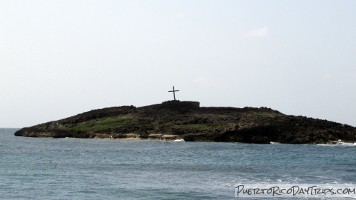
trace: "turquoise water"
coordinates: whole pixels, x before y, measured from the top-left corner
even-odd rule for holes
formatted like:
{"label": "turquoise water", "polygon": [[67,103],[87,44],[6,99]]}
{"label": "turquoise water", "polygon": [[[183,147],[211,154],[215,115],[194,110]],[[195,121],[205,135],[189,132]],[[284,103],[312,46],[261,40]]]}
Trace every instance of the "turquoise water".
{"label": "turquoise water", "polygon": [[0,199],[7,199],[234,199],[235,184],[277,184],[281,186],[291,184],[319,184],[356,185],[356,146],[285,145],[262,145],[235,143],[202,143],[151,141],[110,140],[106,139],[64,139],[13,137],[14,129],[0,129]]}

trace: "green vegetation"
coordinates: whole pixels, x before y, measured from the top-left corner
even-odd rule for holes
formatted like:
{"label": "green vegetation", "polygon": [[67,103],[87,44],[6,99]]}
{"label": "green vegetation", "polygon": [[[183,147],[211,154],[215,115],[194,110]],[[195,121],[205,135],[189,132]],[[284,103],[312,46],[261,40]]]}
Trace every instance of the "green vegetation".
{"label": "green vegetation", "polygon": [[113,117],[109,117],[93,120],[92,120],[85,122],[79,124],[69,128],[69,131],[80,133],[89,132],[93,133],[106,132],[124,132],[130,130],[135,130],[138,126],[139,128],[139,121],[135,118],[129,115],[125,115],[123,116]]}

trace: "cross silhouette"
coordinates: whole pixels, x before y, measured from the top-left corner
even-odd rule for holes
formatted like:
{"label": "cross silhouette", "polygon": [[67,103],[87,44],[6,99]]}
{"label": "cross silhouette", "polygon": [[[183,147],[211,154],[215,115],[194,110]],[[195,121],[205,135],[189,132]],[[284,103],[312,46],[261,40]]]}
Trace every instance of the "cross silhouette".
{"label": "cross silhouette", "polygon": [[173,92],[174,99],[176,102],[175,92],[178,92],[180,90],[175,90],[175,89],[173,85],[173,90],[167,92]]}

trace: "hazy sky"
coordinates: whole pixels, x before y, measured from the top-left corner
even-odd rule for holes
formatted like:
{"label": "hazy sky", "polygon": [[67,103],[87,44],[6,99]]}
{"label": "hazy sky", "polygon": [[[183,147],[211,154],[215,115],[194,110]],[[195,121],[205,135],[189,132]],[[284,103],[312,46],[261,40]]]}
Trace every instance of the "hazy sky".
{"label": "hazy sky", "polygon": [[0,127],[22,127],[59,119],[94,109],[113,106],[131,105],[140,106],[159,103],[172,99],[172,94],[167,92],[173,86],[181,90],[177,95],[178,100],[193,100],[200,101],[202,106],[270,107],[286,114],[299,115],[329,120],[356,126],[356,0],[183,0],[0,0]]}

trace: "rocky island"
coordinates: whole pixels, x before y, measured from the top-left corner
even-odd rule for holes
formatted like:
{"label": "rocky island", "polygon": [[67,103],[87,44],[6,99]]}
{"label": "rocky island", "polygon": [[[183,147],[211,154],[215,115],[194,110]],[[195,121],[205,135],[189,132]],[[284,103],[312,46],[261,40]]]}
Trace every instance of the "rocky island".
{"label": "rocky island", "polygon": [[200,107],[200,102],[174,100],[165,102],[159,104],[141,107],[127,106],[106,108],[102,109],[94,110],[63,119],[21,129],[15,133],[16,136],[66,138],[64,137],[83,138],[106,138],[119,139],[125,138],[170,140],[181,139],[188,141],[242,142],[249,143],[268,143],[272,142],[300,144],[312,143],[313,144],[330,142],[340,140],[354,143],[356,140],[356,128],[351,126],[330,121],[297,116],[286,115],[272,109],[263,107],[259,108],[246,107],[244,108],[222,107]]}

